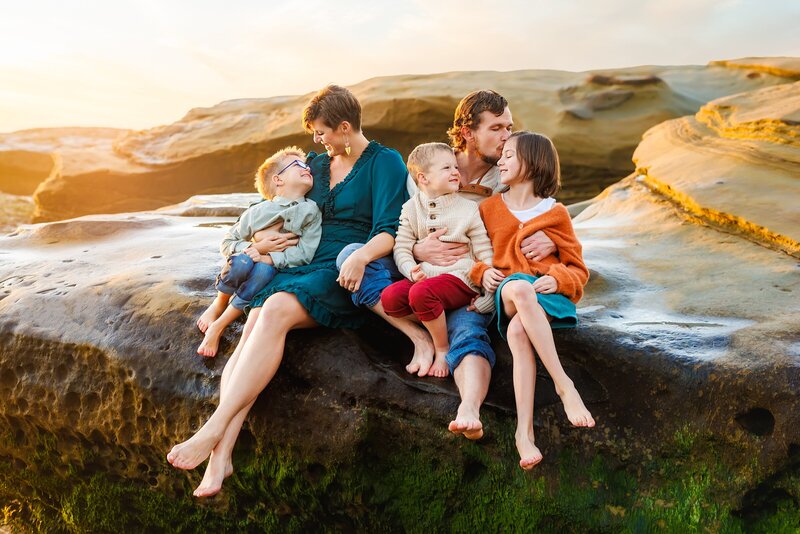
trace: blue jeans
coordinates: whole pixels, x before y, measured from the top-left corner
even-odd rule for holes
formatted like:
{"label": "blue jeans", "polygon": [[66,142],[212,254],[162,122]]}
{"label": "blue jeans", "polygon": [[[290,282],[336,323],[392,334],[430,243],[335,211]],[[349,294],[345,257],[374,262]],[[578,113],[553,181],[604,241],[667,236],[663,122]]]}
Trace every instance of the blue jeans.
{"label": "blue jeans", "polygon": [[[490,344],[488,329],[492,321],[493,315],[469,311],[464,307],[446,313],[447,326],[450,349],[446,357],[451,374],[466,356],[471,354],[487,359],[491,367],[495,366],[496,356]],[[390,255],[367,264],[360,289],[351,295],[354,305],[372,307],[379,302],[382,291],[392,283],[403,278]],[[343,263],[354,251],[364,245],[359,243],[354,243],[346,246],[339,254],[336,261],[337,269],[340,269]]]}
{"label": "blue jeans", "polygon": [[493,369],[496,359],[494,351],[491,346],[488,330],[493,318],[493,314],[481,314],[475,311],[467,311],[467,307],[463,307],[456,310],[448,311],[446,314],[448,337],[450,344],[450,349],[446,357],[446,359],[451,375],[465,357],[471,354],[485,358]]}
{"label": "blue jeans", "polygon": [[[394,282],[403,279],[402,275],[398,270],[392,257],[384,256],[367,264],[359,289],[350,296],[356,307],[365,306],[371,308],[379,302],[382,291]],[[336,258],[336,266],[339,271],[343,263],[354,251],[365,245],[361,243],[355,243],[345,246]]]}
{"label": "blue jeans", "polygon": [[240,253],[229,256],[225,267],[217,278],[215,287],[219,292],[233,296],[229,304],[236,309],[243,310],[257,293],[261,291],[274,277],[278,270],[274,266],[259,262],[255,262],[246,254]]}

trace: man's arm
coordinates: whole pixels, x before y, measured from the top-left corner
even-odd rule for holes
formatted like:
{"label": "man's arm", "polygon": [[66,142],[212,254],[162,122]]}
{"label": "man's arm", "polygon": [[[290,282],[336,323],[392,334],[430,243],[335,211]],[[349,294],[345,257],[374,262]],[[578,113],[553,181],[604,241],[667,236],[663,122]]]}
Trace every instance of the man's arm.
{"label": "man's arm", "polygon": [[437,266],[448,266],[452,265],[469,253],[469,248],[466,244],[442,242],[438,239],[449,230],[445,227],[433,232],[420,242],[413,245],[412,249],[412,253],[415,259],[419,262],[424,261]]}
{"label": "man's arm", "polygon": [[551,239],[541,230],[529,236],[521,241],[521,250],[525,257],[531,260],[540,261],[549,256],[557,253],[557,248]]}

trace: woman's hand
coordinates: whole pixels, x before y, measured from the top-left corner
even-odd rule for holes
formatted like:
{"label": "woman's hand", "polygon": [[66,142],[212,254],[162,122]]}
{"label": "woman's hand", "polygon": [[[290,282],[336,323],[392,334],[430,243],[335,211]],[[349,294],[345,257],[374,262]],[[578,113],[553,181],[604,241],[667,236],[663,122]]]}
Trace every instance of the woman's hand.
{"label": "woman's hand", "polygon": [[438,239],[449,230],[445,227],[437,230],[431,233],[423,240],[413,246],[413,254],[415,259],[421,262],[425,261],[437,266],[449,266],[454,264],[460,259],[466,256],[469,252],[469,248],[467,244],[443,242]]}
{"label": "woman's hand", "polygon": [[551,294],[556,292],[558,287],[557,280],[553,277],[549,275],[544,275],[536,280],[532,285],[535,292],[545,294]]}
{"label": "woman's hand", "polygon": [[269,252],[280,252],[291,246],[295,246],[299,243],[299,238],[296,234],[290,233],[282,233],[279,231],[282,225],[281,221],[272,226],[265,228],[254,233],[252,246],[261,254],[265,254]]}
{"label": "woman's hand", "polygon": [[344,288],[352,293],[358,291],[363,278],[366,265],[370,263],[360,254],[363,248],[355,251],[342,264],[337,282]]}
{"label": "woman's hand", "polygon": [[412,268],[411,273],[413,282],[419,282],[427,278],[426,274],[422,270],[421,265],[418,264]]}
{"label": "woman's hand", "polygon": [[497,269],[493,268],[488,268],[484,273],[482,279],[482,285],[484,289],[488,292],[493,292],[497,290],[497,288],[505,277],[502,272]]}
{"label": "woman's hand", "polygon": [[522,240],[521,245],[521,251],[528,260],[540,261],[547,257],[556,253],[557,249],[552,240],[541,230]]}

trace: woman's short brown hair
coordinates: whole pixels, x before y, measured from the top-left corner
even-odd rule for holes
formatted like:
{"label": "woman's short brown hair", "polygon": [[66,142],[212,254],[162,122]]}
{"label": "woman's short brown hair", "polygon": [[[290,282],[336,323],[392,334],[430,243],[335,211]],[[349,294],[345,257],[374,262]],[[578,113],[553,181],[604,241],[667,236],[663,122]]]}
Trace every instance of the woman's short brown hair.
{"label": "woman's short brown hair", "polygon": [[533,180],[533,192],[535,196],[542,198],[552,197],[558,192],[561,186],[560,179],[560,167],[558,153],[553,143],[547,136],[529,131],[520,131],[512,134],[509,139],[516,139],[516,155],[520,162],[520,171],[525,180]]}
{"label": "woman's short brown hair", "polygon": [[309,102],[304,109],[302,118],[303,126],[306,132],[313,133],[312,122],[321,118],[325,125],[331,128],[337,128],[343,121],[347,121],[356,132],[361,130],[361,105],[354,95],[346,88],[336,85],[328,85],[317,93]]}
{"label": "woman's short brown hair", "polygon": [[254,185],[263,198],[271,201],[275,194],[275,185],[271,178],[280,171],[279,166],[286,166],[287,160],[293,157],[302,161],[306,161],[306,155],[303,150],[295,146],[291,146],[280,150],[268,158],[260,165],[255,174],[255,181]]}
{"label": "woman's short brown hair", "polygon": [[480,114],[484,111],[489,111],[498,116],[502,115],[508,105],[507,100],[502,96],[496,92],[491,90],[482,90],[480,91],[475,91],[465,96],[459,103],[455,110],[453,126],[447,132],[453,147],[456,151],[463,151],[466,147],[466,141],[463,137],[461,128],[465,126],[473,130],[480,126]]}

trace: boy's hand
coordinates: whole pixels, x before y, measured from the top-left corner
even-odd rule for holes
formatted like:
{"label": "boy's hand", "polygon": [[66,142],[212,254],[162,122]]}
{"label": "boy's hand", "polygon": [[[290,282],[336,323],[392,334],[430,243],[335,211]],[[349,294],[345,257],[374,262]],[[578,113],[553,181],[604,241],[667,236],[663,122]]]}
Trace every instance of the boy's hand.
{"label": "boy's hand", "polygon": [[243,252],[251,258],[254,262],[258,262],[261,258],[261,254],[259,252],[255,247],[251,245],[246,249]]}
{"label": "boy's hand", "polygon": [[521,251],[527,259],[535,261],[540,261],[547,257],[556,253],[557,249],[552,240],[541,230],[529,236],[521,241]]}
{"label": "boy's hand", "polygon": [[360,253],[362,249],[358,249],[347,258],[342,265],[337,280],[340,286],[352,293],[359,290],[364,275],[365,267],[369,262],[367,258],[363,258]]}
{"label": "boy's hand", "polygon": [[437,230],[431,233],[427,236],[421,242],[414,245],[412,251],[414,258],[420,262],[425,261],[437,266],[449,266],[454,264],[460,259],[468,254],[469,248],[467,244],[442,242],[438,239],[449,230],[445,227]]}
{"label": "boy's hand", "polygon": [[421,265],[418,264],[412,268],[411,273],[413,282],[419,282],[427,278],[426,274],[422,270]]}
{"label": "boy's hand", "polygon": [[553,277],[549,275],[545,275],[537,279],[532,285],[534,290],[538,293],[547,294],[551,294],[556,292],[558,287],[557,280]]}
{"label": "boy's hand", "polygon": [[280,221],[274,225],[255,232],[253,236],[253,245],[261,254],[265,254],[269,252],[280,252],[291,246],[295,246],[299,243],[299,238],[296,234],[290,233],[282,233],[279,231],[283,223]]}
{"label": "boy's hand", "polygon": [[270,254],[268,253],[260,256],[259,260],[256,261],[258,261],[265,264],[274,266],[274,262]]}
{"label": "boy's hand", "polygon": [[488,292],[492,292],[496,291],[498,287],[505,277],[502,272],[497,269],[493,268],[488,268],[484,273],[482,279],[482,285],[484,289]]}

